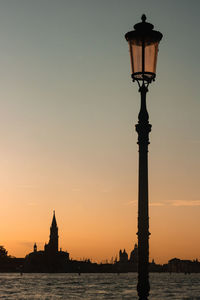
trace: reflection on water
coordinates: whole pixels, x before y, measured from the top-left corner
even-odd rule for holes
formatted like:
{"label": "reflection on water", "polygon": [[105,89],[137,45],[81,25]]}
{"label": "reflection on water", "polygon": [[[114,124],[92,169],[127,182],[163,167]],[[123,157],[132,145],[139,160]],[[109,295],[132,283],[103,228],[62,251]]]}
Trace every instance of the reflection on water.
{"label": "reflection on water", "polygon": [[[104,299],[108,300],[112,299],[119,300],[132,299],[137,299],[136,287],[137,283],[137,274],[133,273],[125,274],[81,274],[81,277],[77,274],[25,274],[21,277],[20,274],[8,274],[0,273],[0,299],[13,300],[34,300],[38,299],[42,300],[73,299],[82,299],[93,300]],[[173,274],[163,273],[161,274],[156,273],[150,274],[151,292],[149,300],[157,299],[162,300],[168,299],[200,300],[200,274],[192,274],[188,275],[180,274]]]}

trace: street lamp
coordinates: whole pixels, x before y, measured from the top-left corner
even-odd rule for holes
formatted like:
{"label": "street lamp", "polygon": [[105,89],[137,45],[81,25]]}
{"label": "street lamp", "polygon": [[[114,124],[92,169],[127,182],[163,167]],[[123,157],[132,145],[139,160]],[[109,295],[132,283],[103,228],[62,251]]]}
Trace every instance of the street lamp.
{"label": "street lamp", "polygon": [[131,62],[132,76],[133,81],[137,81],[139,87],[139,91],[141,95],[141,106],[138,118],[138,123],[136,126],[136,130],[138,134],[139,156],[139,179],[138,202],[138,281],[137,288],[139,300],[147,300],[150,290],[148,264],[149,266],[149,225],[148,202],[148,154],[149,134],[151,130],[151,126],[149,123],[149,117],[146,105],[146,94],[148,91],[148,85],[155,80],[156,74],[156,66],[158,50],[158,45],[163,36],[160,32],[153,30],[154,26],[151,24],[146,22],[146,16],[142,15],[142,21],[134,26],[134,30],[126,33],[125,37],[129,44]]}

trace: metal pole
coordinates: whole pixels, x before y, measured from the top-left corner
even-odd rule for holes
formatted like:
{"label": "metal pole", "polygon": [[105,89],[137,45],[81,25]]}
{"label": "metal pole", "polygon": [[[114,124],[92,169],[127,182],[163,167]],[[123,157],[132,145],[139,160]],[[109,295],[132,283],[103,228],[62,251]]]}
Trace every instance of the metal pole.
{"label": "metal pole", "polygon": [[149,293],[150,289],[149,278],[149,272],[148,268],[149,262],[149,225],[148,202],[148,152],[149,138],[149,134],[151,130],[151,126],[149,123],[149,117],[146,106],[146,94],[148,91],[148,89],[143,82],[142,86],[140,87],[139,91],[141,95],[141,106],[140,111],[138,117],[138,123],[136,126],[136,130],[138,134],[139,156],[139,180],[138,203],[138,261],[138,281],[137,288],[139,300],[148,300]]}

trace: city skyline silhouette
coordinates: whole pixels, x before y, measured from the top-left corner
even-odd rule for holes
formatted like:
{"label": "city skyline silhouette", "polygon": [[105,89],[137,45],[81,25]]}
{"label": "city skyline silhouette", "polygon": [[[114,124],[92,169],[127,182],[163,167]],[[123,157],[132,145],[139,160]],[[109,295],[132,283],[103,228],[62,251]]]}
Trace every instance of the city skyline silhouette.
{"label": "city skyline silhouette", "polygon": [[[60,233],[56,218],[55,211],[54,209],[50,227],[49,242],[43,243],[43,247],[39,248],[37,242],[33,243],[31,252],[26,254],[25,257],[16,257],[9,253],[3,245],[0,245],[0,273],[13,273],[20,272],[21,276],[25,273],[77,273],[81,276],[81,273],[118,273],[118,275],[121,273],[138,272],[138,265],[139,259],[138,252],[139,248],[136,242],[130,253],[127,253],[126,249],[120,249],[116,255],[109,260],[109,259],[99,262],[94,261],[88,257],[79,258],[78,260],[72,258],[72,256],[66,250],[64,251],[60,246],[59,241],[62,236],[62,232]],[[149,263],[149,271],[155,273],[183,273],[187,274],[194,273],[200,273],[200,261],[197,259],[190,260],[173,257],[163,264],[159,264],[153,259]]]}

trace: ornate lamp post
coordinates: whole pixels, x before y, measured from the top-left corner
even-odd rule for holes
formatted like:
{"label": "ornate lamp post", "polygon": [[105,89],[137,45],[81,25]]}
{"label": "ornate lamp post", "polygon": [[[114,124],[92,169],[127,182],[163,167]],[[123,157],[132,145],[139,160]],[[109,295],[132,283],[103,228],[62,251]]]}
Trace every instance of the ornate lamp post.
{"label": "ornate lamp post", "polygon": [[154,26],[151,24],[146,22],[146,16],[142,15],[142,21],[134,26],[134,30],[126,33],[125,37],[129,44],[132,73],[132,79],[138,83],[141,96],[141,106],[138,118],[138,123],[136,126],[136,130],[138,134],[139,156],[139,180],[138,203],[138,281],[137,288],[139,300],[147,300],[150,291],[148,266],[149,264],[149,225],[148,202],[148,154],[149,134],[151,130],[151,126],[149,123],[149,117],[146,106],[146,94],[148,91],[148,85],[155,80],[156,74],[156,66],[158,50],[158,45],[163,36],[160,32],[153,30]]}

